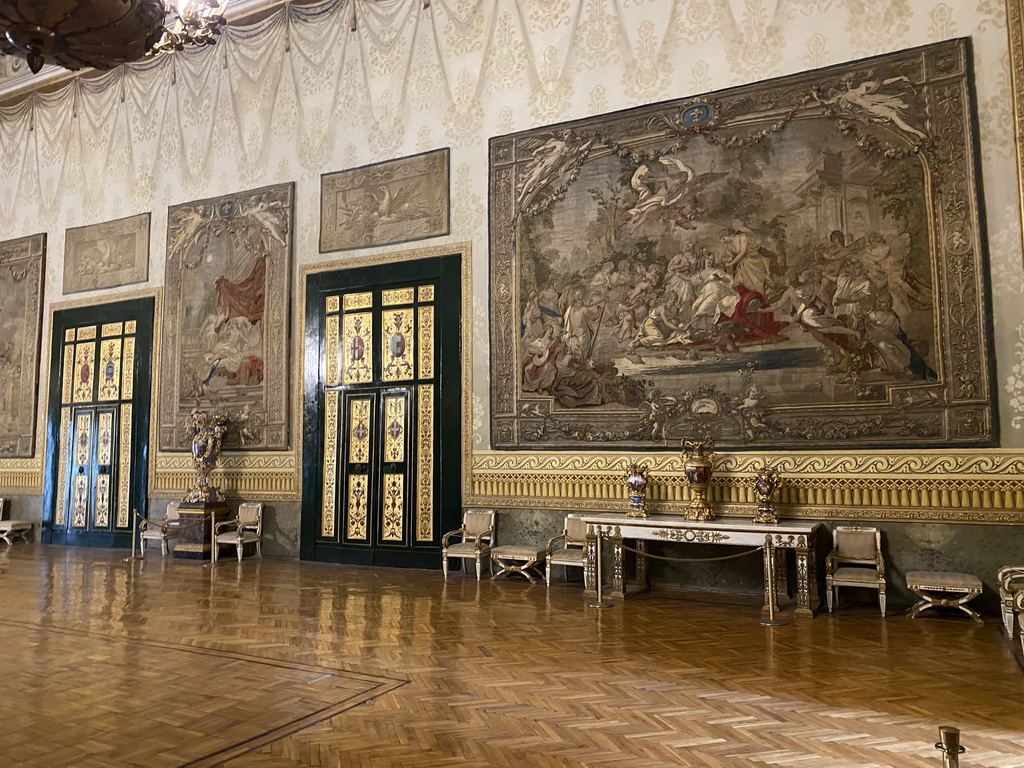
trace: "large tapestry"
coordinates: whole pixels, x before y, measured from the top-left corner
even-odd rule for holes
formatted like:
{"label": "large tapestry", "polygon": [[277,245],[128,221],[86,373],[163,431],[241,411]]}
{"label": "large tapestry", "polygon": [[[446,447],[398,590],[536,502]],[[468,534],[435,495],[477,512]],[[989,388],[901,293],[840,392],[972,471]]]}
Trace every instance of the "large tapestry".
{"label": "large tapestry", "polygon": [[981,226],[969,41],[957,40],[756,84],[491,139],[490,149],[492,440],[495,448],[636,448],[678,445],[682,438],[713,437],[719,446],[757,449],[985,445],[995,440],[985,254]]}
{"label": "large tapestry", "polygon": [[321,179],[321,219],[320,252],[327,252],[393,244],[450,234],[449,196],[450,178],[450,149],[443,149],[323,175]]}
{"label": "large tapestry", "polygon": [[150,233],[150,213],[145,213],[121,219],[66,230],[63,284],[63,293],[67,294],[75,292],[108,288],[142,282],[148,280]]}
{"label": "large tapestry", "polygon": [[45,270],[45,233],[0,243],[0,362],[0,459],[33,457],[39,364],[42,289]]}
{"label": "large tapestry", "polygon": [[185,450],[191,447],[189,412],[197,407],[229,421],[224,448],[283,449],[289,446],[288,390],[289,386],[288,353],[290,263],[292,249],[294,184],[289,183],[170,207],[168,213],[163,334],[160,379],[158,443],[161,450]]}

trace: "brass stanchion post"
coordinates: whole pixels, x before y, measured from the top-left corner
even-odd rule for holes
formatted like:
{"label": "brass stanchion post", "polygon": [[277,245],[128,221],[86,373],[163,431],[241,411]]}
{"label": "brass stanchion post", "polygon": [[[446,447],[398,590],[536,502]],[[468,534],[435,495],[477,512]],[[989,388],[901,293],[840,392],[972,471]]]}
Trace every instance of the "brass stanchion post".
{"label": "brass stanchion post", "polygon": [[784,626],[789,623],[784,620],[776,618],[775,550],[769,533],[765,538],[764,553],[766,572],[765,577],[766,581],[765,588],[768,599],[768,617],[759,619],[759,623],[764,626]]}
{"label": "brass stanchion post", "polygon": [[597,598],[586,603],[587,607],[604,608],[614,606],[611,601],[603,599],[603,583],[602,560],[602,546],[603,538],[601,526],[595,526],[597,531],[596,556],[596,566],[597,572],[596,576],[597,586]]}
{"label": "brass stanchion post", "polygon": [[964,747],[960,745],[960,730],[951,726],[939,726],[940,741],[934,746],[943,753],[943,768],[959,768],[959,755],[966,751]]}
{"label": "brass stanchion post", "polygon": [[130,562],[144,559],[144,555],[136,555],[136,548],[138,537],[138,527],[139,511],[136,507],[133,512],[132,538],[131,555],[123,560],[126,562]]}

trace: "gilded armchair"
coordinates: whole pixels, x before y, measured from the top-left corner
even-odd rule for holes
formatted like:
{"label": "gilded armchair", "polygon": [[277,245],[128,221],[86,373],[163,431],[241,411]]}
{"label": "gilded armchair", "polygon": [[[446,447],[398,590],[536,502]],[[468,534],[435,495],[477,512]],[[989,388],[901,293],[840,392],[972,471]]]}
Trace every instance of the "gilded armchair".
{"label": "gilded armchair", "polygon": [[568,579],[568,567],[579,567],[584,569],[584,579],[586,588],[585,548],[586,542],[586,525],[581,518],[575,515],[566,515],[563,533],[549,540],[546,550],[546,579],[549,587],[553,565],[560,565],[566,568],[565,574]]}
{"label": "gilded armchair", "polygon": [[213,564],[217,563],[220,547],[235,546],[238,562],[242,561],[244,548],[248,544],[254,544],[257,556],[262,559],[261,549],[262,529],[264,506],[263,502],[246,502],[239,505],[238,513],[235,518],[217,523],[212,527],[212,548],[211,555]]}
{"label": "gilded armchair", "polygon": [[881,550],[881,535],[878,528],[837,526],[834,531],[834,549],[826,558],[826,594],[828,610],[831,614],[838,595],[838,586],[876,589],[883,619],[886,611],[886,592],[885,565]]}
{"label": "gilded armchair", "polygon": [[179,508],[180,502],[174,501],[168,503],[164,517],[158,518],[143,518],[139,525],[139,533],[141,556],[145,558],[146,543],[151,540],[160,542],[162,556],[166,557],[168,553],[168,542],[179,537],[180,522],[179,517]]}
{"label": "gilded armchair", "polygon": [[[1005,566],[998,570],[996,576],[999,590],[1001,611],[1005,629],[1008,637],[1012,638],[1014,631],[1015,596],[1024,592],[1024,566]],[[1016,610],[1020,610],[1019,606]]]}
{"label": "gilded armchair", "polygon": [[1016,592],[1014,599],[1014,608],[1018,616],[1019,631],[1022,653],[1024,653],[1024,590]]}
{"label": "gilded armchair", "polygon": [[442,566],[444,578],[447,579],[449,567],[448,558],[475,559],[477,580],[480,581],[482,573],[482,564],[485,559],[490,563],[489,553],[493,544],[495,511],[488,509],[473,509],[464,511],[462,528],[446,533],[442,538]]}

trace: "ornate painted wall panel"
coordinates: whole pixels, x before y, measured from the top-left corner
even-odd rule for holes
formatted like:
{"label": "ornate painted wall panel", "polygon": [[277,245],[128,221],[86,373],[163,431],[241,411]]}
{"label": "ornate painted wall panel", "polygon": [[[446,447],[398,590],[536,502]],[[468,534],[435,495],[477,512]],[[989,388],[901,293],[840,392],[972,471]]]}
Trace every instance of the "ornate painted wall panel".
{"label": "ornate painted wall panel", "polygon": [[0,362],[0,458],[32,457],[34,450],[39,361],[42,287],[45,271],[45,233],[0,243]]}
{"label": "ornate painted wall panel", "polygon": [[683,437],[713,436],[720,446],[787,450],[795,447],[992,445],[995,439],[987,284],[978,189],[969,43],[962,39],[728,90],[501,137],[491,140],[491,440],[497,448],[653,448],[677,445]]}
{"label": "ornate painted wall panel", "polygon": [[289,289],[293,230],[294,185],[290,183],[174,206],[169,209],[162,354],[158,417],[158,443],[161,450],[185,450],[191,445],[186,426],[186,416],[194,406],[228,414],[231,422],[224,447],[252,450],[286,449],[289,445],[288,372]]}
{"label": "ornate painted wall panel", "polygon": [[101,289],[143,282],[149,278],[150,212],[134,216],[84,227],[70,228],[66,230],[63,284],[63,293],[67,294],[81,291]]}
{"label": "ornate painted wall panel", "polygon": [[444,149],[397,159],[321,176],[321,219],[320,252],[326,252],[385,245],[450,234],[449,197],[449,149]]}

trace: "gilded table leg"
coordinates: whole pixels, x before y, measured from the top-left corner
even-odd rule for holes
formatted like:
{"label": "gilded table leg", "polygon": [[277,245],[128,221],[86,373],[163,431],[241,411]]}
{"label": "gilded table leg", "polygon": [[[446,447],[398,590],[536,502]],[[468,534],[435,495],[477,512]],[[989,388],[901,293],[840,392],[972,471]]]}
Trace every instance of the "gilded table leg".
{"label": "gilded table leg", "polygon": [[774,549],[776,594],[789,595],[787,565],[786,559],[787,557],[786,549],[778,547]]}
{"label": "gilded table leg", "polygon": [[770,588],[773,583],[772,574],[770,569],[774,568],[777,561],[775,555],[777,551],[766,543],[763,552],[764,590],[764,602],[761,614],[768,615],[778,612],[777,593],[773,595]]}
{"label": "gilded table leg", "polygon": [[817,553],[816,532],[813,531],[808,537],[808,554],[807,569],[809,584],[809,608],[812,616],[819,610],[821,603],[817,572]]}
{"label": "gilded table leg", "polygon": [[625,586],[623,562],[623,540],[617,528],[607,537],[612,546],[613,572],[611,597],[625,598]]}
{"label": "gilded table leg", "polygon": [[637,539],[635,543],[636,555],[636,563],[635,572],[637,584],[643,587],[648,587],[646,552],[647,554],[646,541],[642,539]]}
{"label": "gilded table leg", "polygon": [[815,615],[811,605],[810,576],[812,569],[810,562],[810,555],[807,538],[800,535],[796,549],[797,589],[797,606],[793,614],[798,617],[811,618]]}
{"label": "gilded table leg", "polygon": [[584,595],[593,596],[597,594],[596,589],[597,579],[596,568],[596,555],[597,537],[593,526],[588,524],[585,548],[585,563],[584,568],[585,584]]}

